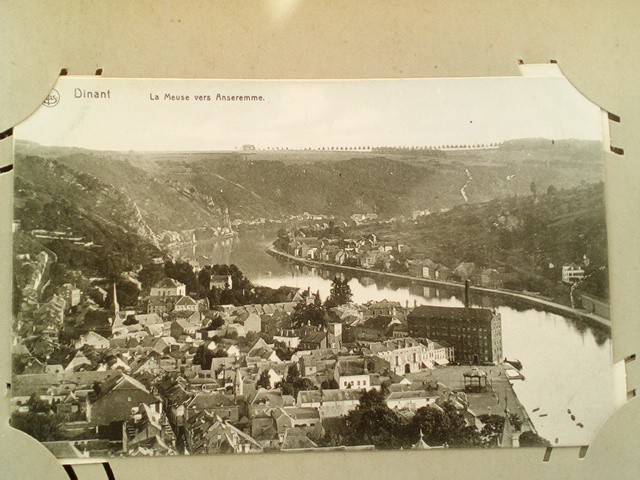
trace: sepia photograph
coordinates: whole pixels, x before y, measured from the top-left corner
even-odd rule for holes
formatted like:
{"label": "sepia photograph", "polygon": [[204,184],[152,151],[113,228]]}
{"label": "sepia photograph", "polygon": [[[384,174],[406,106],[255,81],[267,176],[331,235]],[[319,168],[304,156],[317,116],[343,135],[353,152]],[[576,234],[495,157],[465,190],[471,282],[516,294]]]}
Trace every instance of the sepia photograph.
{"label": "sepia photograph", "polygon": [[614,410],[603,145],[608,133],[603,113],[562,76],[360,80],[200,80],[61,77],[40,108],[15,130],[11,425],[33,436],[60,459],[110,457],[336,451],[513,448],[587,445]]}

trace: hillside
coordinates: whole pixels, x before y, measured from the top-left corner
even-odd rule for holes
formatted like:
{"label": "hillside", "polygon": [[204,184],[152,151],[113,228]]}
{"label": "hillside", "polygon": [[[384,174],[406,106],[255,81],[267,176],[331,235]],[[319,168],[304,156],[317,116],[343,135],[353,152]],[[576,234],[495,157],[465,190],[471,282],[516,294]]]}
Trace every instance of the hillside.
{"label": "hillside", "polygon": [[[71,148],[49,148],[21,142],[16,147],[16,164],[18,169],[30,160],[45,159],[65,168],[68,173],[87,180],[92,179],[110,187],[118,194],[122,203],[135,210],[135,215],[145,224],[149,234],[159,239],[166,232],[181,232],[185,230],[216,228],[222,225],[222,213],[225,205],[215,204],[211,198],[199,194],[192,185],[184,185],[170,176],[156,177],[131,163],[131,155],[115,152],[100,152]],[[24,175],[28,177],[30,172],[22,168]]]}
{"label": "hillside", "polygon": [[472,262],[481,267],[499,269],[513,274],[507,287],[537,291],[550,295],[566,296],[567,290],[560,286],[562,264],[581,263],[588,259],[587,273],[596,272],[582,285],[581,289],[602,298],[608,298],[607,263],[607,245],[604,194],[604,183],[599,183],[563,190],[549,189],[537,194],[536,200],[532,195],[491,201],[481,204],[459,206],[447,212],[422,217],[414,222],[409,221],[392,224],[377,224],[360,227],[349,231],[348,235],[362,235],[375,232],[382,240],[397,240],[407,246],[410,258],[429,259],[453,269],[461,262]]}
{"label": "hillside", "polygon": [[[21,247],[27,253],[36,252],[38,243],[55,252],[58,262],[71,269],[82,269],[95,276],[116,277],[123,271],[136,267],[161,254],[155,243],[155,238],[136,208],[121,192],[85,173],[77,172],[52,160],[30,157],[23,157],[16,161],[14,185],[14,218],[21,225],[14,242],[15,252],[20,253]],[[41,236],[34,239],[21,233],[42,230]]]}
{"label": "hillside", "polygon": [[[461,190],[472,176],[464,192],[469,203],[485,202],[492,199],[531,193],[531,182],[545,189],[552,184],[561,189],[603,180],[603,166],[600,147],[597,142],[562,141],[549,145],[539,145],[539,141],[523,141],[519,148],[509,144],[504,149],[486,150],[448,151],[444,157],[412,153],[380,154],[357,152],[277,152],[199,154],[197,160],[164,159],[153,164],[153,168],[162,175],[172,175],[229,205],[233,216],[273,216],[281,214],[298,214],[306,211],[345,217],[355,213],[374,212],[385,217],[408,215],[413,211],[427,209],[434,211],[465,203]],[[306,157],[316,161],[304,163]]]}
{"label": "hillside", "polygon": [[481,203],[497,198],[531,194],[532,181],[541,191],[552,184],[557,188],[569,188],[603,180],[603,165],[599,143],[571,140],[553,142],[542,139],[524,139],[505,143],[495,149],[436,152],[393,149],[381,153],[342,151],[167,152],[95,152],[74,148],[43,147],[22,142],[18,146],[18,163],[22,155],[53,159],[76,172],[88,174],[122,192],[140,212],[140,216],[153,232],[180,231],[198,228],[214,228],[220,225],[224,208],[228,207],[232,219],[280,218],[305,212],[328,214],[343,219],[355,213],[374,212],[385,218],[410,214],[415,210],[438,211],[467,203]]}

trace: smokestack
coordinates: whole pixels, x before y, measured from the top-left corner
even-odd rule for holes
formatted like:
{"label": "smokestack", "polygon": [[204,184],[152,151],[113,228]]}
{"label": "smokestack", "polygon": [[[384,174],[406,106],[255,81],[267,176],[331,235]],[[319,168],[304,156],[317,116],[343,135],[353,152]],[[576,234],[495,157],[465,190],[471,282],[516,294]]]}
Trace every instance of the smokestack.
{"label": "smokestack", "polygon": [[469,280],[466,280],[465,283],[465,287],[464,304],[466,309],[470,308],[469,307]]}

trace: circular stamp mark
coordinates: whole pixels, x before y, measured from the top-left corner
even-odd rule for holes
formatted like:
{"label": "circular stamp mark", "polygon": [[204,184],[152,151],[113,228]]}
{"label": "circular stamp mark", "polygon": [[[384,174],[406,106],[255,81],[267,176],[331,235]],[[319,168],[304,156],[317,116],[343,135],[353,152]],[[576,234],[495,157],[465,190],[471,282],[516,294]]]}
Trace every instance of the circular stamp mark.
{"label": "circular stamp mark", "polygon": [[59,102],[60,100],[60,96],[59,92],[55,89],[53,89],[47,96],[42,103],[43,103],[44,106],[48,107],[52,107],[56,106]]}

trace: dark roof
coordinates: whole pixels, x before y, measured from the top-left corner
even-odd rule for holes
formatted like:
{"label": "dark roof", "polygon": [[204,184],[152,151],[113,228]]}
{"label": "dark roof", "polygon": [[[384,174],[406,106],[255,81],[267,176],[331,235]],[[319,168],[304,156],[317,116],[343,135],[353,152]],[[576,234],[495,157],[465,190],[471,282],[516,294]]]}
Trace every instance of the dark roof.
{"label": "dark roof", "polygon": [[322,331],[317,331],[313,332],[309,332],[301,341],[303,343],[314,343],[319,344],[324,340],[326,336],[326,332]]}
{"label": "dark roof", "polygon": [[363,325],[364,327],[378,330],[385,331],[389,325],[393,318],[391,316],[383,315],[378,315],[367,320]]}
{"label": "dark roof", "polygon": [[434,319],[441,319],[455,321],[465,320],[475,322],[483,322],[490,321],[493,316],[492,310],[483,308],[446,307],[432,306],[420,306],[413,309],[407,317],[409,321],[415,320]]}
{"label": "dark roof", "polygon": [[185,285],[174,279],[166,277],[155,285],[155,288],[173,288]]}
{"label": "dark roof", "polygon": [[197,303],[192,297],[188,296],[183,296],[176,302],[176,306],[189,305],[197,305]]}

